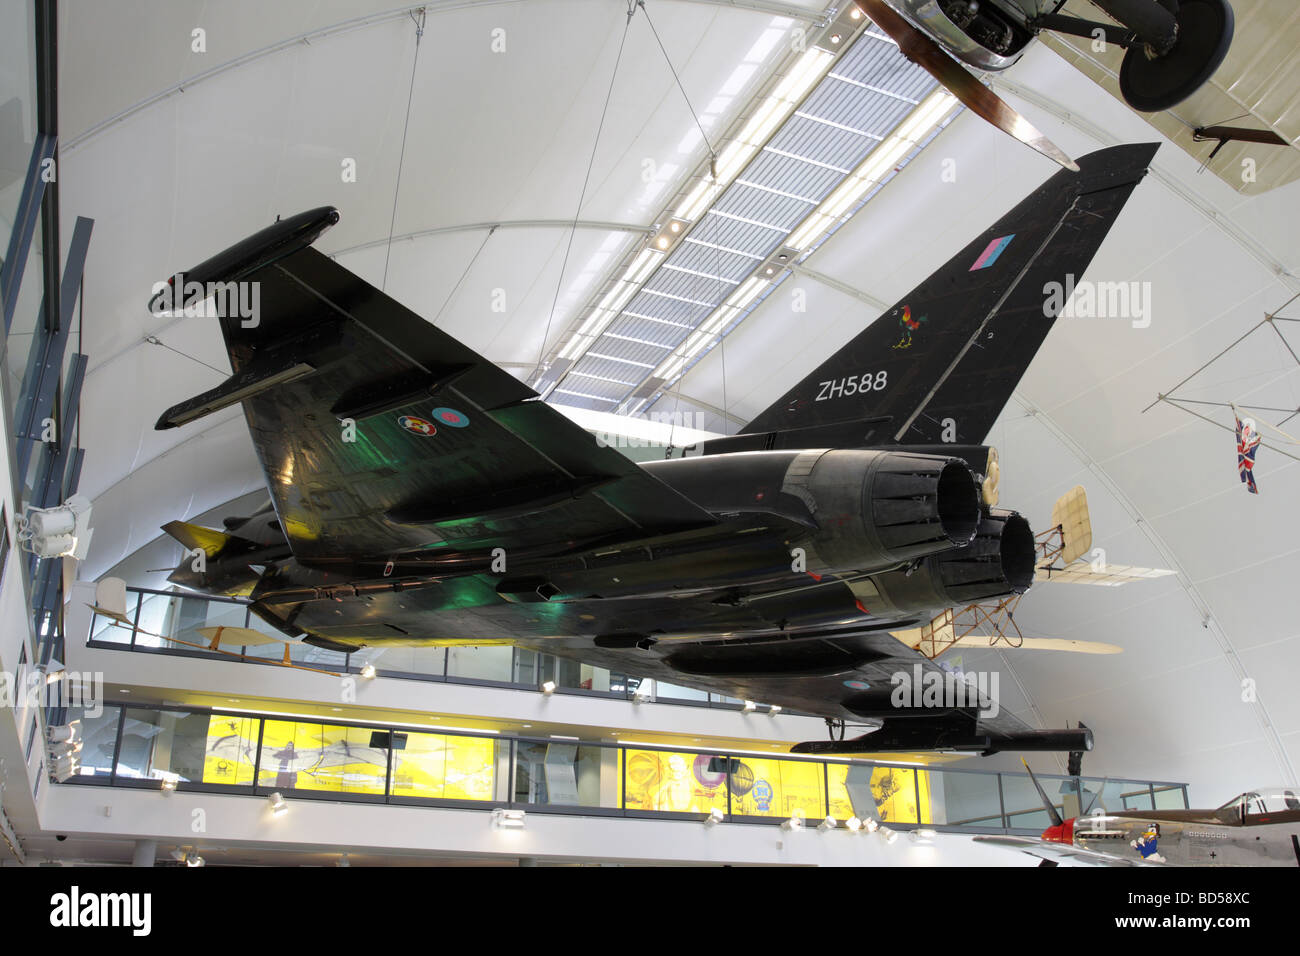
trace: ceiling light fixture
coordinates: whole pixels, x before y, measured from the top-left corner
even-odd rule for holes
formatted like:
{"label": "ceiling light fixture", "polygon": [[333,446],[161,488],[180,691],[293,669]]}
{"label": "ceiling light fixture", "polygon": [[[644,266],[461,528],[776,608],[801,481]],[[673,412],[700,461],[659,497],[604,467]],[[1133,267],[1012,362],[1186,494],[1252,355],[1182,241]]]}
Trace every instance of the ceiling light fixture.
{"label": "ceiling light fixture", "polygon": [[809,47],[773,91],[751,115],[736,138],[724,148],[706,176],[690,192],[676,211],[675,218],[693,222],[699,218],[707,208],[745,166],[789,115],[804,96],[821,77],[835,58],[835,54],[817,47]]}
{"label": "ceiling light fixture", "polygon": [[918,105],[893,132],[875,147],[855,170],[841,182],[795,230],[786,245],[801,251],[811,248],[837,223],[848,216],[854,207],[869,191],[880,183],[912,149],[920,145],[951,111],[958,101],[945,89],[939,88]]}

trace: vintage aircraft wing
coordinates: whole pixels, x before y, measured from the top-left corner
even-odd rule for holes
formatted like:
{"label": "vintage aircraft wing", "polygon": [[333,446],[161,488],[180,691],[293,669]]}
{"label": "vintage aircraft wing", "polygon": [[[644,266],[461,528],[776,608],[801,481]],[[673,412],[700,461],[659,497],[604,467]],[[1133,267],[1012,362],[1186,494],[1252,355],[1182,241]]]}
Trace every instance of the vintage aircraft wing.
{"label": "vintage aircraft wing", "polygon": [[1096,865],[1124,867],[1139,866],[1154,866],[1159,864],[1150,863],[1138,858],[1127,858],[1064,844],[1054,843],[1031,837],[990,835],[973,837],[975,841],[1019,851],[1040,859],[1053,863],[1063,860],[1076,860]]}
{"label": "vintage aircraft wing", "polygon": [[298,559],[387,556],[429,547],[473,552],[495,548],[562,551],[581,542],[638,538],[712,524],[714,518],[546,405],[525,385],[309,245],[339,214],[327,206],[278,223],[173,280],[172,289],[190,283],[230,282],[244,291],[240,309],[219,309],[233,374],[223,385],[165,411],[155,427],[171,428],[241,401],[281,524]]}
{"label": "vintage aircraft wing", "polygon": [[1085,559],[1060,568],[1046,567],[1037,568],[1034,580],[1042,582],[1073,583],[1107,586],[1119,586],[1139,580],[1146,580],[1173,575],[1175,571],[1164,569],[1145,568],[1114,564],[1100,564],[1095,567]]}

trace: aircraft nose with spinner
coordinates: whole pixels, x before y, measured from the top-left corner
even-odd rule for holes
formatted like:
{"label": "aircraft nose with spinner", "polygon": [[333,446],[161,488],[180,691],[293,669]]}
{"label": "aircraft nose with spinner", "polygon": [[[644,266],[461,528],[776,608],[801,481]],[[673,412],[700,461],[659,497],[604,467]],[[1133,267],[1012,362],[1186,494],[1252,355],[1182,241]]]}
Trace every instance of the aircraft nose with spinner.
{"label": "aircraft nose with spinner", "polygon": [[1074,839],[1075,818],[1071,818],[1060,823],[1047,827],[1040,836],[1043,841],[1073,845]]}

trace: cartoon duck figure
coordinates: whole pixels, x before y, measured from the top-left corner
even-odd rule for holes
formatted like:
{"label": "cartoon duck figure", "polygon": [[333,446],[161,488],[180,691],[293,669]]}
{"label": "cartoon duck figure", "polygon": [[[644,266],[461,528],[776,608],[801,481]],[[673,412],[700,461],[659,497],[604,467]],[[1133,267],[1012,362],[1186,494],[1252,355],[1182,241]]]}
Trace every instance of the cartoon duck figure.
{"label": "cartoon duck figure", "polygon": [[1158,853],[1159,824],[1151,823],[1138,839],[1131,841],[1130,845],[1138,851],[1147,862],[1165,863],[1166,859]]}
{"label": "cartoon duck figure", "polygon": [[909,348],[912,344],[912,335],[928,317],[913,318],[909,305],[904,305],[899,322],[902,332],[900,341],[894,345],[892,349],[902,349]]}

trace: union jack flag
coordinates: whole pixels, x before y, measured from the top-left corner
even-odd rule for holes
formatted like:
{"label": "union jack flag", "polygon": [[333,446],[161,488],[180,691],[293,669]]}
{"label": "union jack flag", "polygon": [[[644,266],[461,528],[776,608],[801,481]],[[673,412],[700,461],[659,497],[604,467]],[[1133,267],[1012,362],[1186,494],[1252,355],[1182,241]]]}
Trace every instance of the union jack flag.
{"label": "union jack flag", "polygon": [[1240,481],[1247,484],[1249,493],[1258,494],[1257,484],[1253,472],[1255,461],[1255,456],[1261,440],[1261,436],[1250,421],[1244,423],[1234,414],[1236,424],[1237,456]]}

